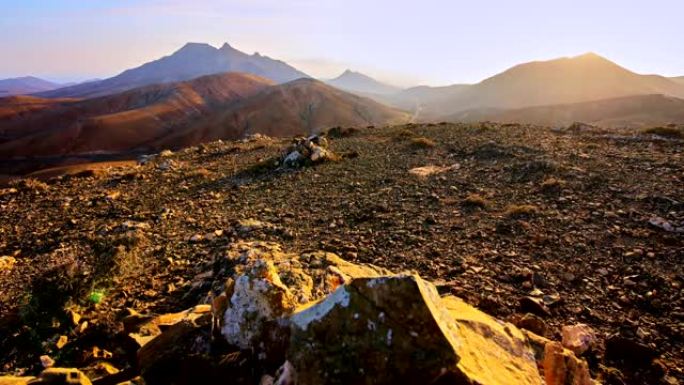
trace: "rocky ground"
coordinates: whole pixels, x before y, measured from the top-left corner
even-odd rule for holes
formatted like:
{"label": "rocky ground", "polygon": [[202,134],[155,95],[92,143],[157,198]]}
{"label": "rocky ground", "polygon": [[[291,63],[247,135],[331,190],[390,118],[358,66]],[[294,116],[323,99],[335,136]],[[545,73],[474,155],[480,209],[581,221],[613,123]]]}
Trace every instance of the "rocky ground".
{"label": "rocky ground", "polygon": [[396,271],[410,270],[436,282],[441,293],[451,293],[493,315],[560,341],[562,326],[585,322],[597,332],[601,344],[585,355],[595,376],[604,374],[610,383],[669,384],[684,382],[684,267],[684,160],[682,141],[628,132],[607,132],[579,125],[563,131],[531,126],[483,124],[465,125],[441,124],[334,130],[328,138],[337,160],[310,167],[284,168],[277,164],[290,141],[261,138],[240,142],[218,142],[152,157],[139,167],[89,172],[44,182],[22,181],[0,191],[0,331],[1,371],[35,373],[41,369],[40,356],[47,355],[63,366],[78,366],[108,353],[110,361],[123,368],[129,360],[116,337],[121,319],[133,310],[142,313],[171,313],[208,300],[205,278],[214,271],[216,256],[237,240],[271,240],[292,251],[328,250],[354,262],[370,263]]}

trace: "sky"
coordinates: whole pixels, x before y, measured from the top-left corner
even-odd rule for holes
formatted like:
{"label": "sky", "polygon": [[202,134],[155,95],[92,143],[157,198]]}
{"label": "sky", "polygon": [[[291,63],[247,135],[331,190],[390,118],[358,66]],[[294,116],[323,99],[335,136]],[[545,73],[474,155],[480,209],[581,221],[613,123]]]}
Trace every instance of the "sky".
{"label": "sky", "polygon": [[0,0],[0,78],[33,75],[57,81],[72,81],[108,77],[173,52],[187,42],[205,42],[219,47],[224,41],[248,53],[256,52],[286,61],[314,77],[331,78],[349,68],[401,86],[421,84],[442,85],[477,82],[519,63],[595,52],[636,72],[675,76],[684,75],[684,22],[684,3],[680,0],[442,0],[222,0]]}

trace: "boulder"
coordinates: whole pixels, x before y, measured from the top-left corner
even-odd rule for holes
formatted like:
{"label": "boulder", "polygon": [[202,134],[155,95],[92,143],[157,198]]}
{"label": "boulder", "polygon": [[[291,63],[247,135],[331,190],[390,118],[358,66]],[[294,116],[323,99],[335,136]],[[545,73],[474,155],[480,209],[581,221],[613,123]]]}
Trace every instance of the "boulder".
{"label": "boulder", "polygon": [[291,335],[287,358],[296,373],[298,384],[425,384],[442,380],[455,384],[542,384],[531,347],[527,344],[524,334],[512,325],[500,323],[453,297],[440,298],[434,286],[414,275],[401,275],[372,278],[358,278],[340,287],[323,300],[299,310],[289,318]]}
{"label": "boulder", "polygon": [[363,277],[374,277],[390,273],[386,270],[372,265],[356,265],[343,260],[335,254],[323,252],[306,253],[299,255],[283,252],[277,244],[262,242],[239,242],[230,246],[225,255],[228,263],[225,269],[230,271],[228,281],[223,294],[213,302],[223,315],[222,320],[216,325],[229,343],[242,349],[256,351],[267,356],[271,350],[279,350],[287,334],[286,327],[281,326],[282,320],[288,316],[299,306],[321,298],[332,292],[340,285],[350,282],[352,278]]}
{"label": "boulder", "polygon": [[595,383],[591,378],[586,361],[578,359],[570,350],[564,349],[560,343],[556,342],[549,342],[545,346],[543,365],[545,378],[547,385],[595,385]]}
{"label": "boulder", "polygon": [[536,360],[541,368],[543,368],[546,385],[596,385],[597,383],[592,380],[587,363],[583,360],[576,357],[573,352],[567,349],[563,348],[562,344],[537,335],[527,331],[523,331],[526,336],[528,341],[534,352]]}
{"label": "boulder", "polygon": [[618,335],[612,335],[607,338],[605,344],[605,351],[606,359],[613,361],[622,361],[628,363],[634,367],[648,367],[655,358],[659,356],[659,354],[655,349],[636,340]]}
{"label": "boulder", "polygon": [[258,259],[251,264],[248,270],[235,278],[232,287],[232,293],[226,292],[228,298],[230,298],[227,309],[224,314],[222,333],[229,343],[245,350],[259,346],[270,331],[268,327],[270,323],[292,312],[298,304],[295,295],[282,282],[272,261],[262,259]]}
{"label": "boulder", "polygon": [[137,343],[139,347],[144,347],[147,343],[151,341],[173,326],[184,321],[190,324],[202,324],[206,322],[206,318],[211,319],[211,305],[198,305],[184,311],[154,316],[146,315],[142,315],[135,312],[123,319],[124,331],[129,334],[127,335]]}
{"label": "boulder", "polygon": [[561,330],[562,340],[562,346],[572,351],[577,355],[581,355],[593,348],[597,341],[596,335],[593,329],[587,325],[582,324],[563,326]]}
{"label": "boulder", "polygon": [[287,167],[299,167],[308,164],[320,163],[326,161],[335,161],[339,159],[337,155],[328,149],[328,142],[325,137],[318,135],[313,135],[306,138],[297,138],[293,140],[292,144],[288,149],[282,159],[283,165]]}
{"label": "boulder", "polygon": [[141,326],[139,333],[131,333],[132,337],[142,345],[137,354],[137,366],[147,384],[164,384],[184,373],[182,364],[190,362],[202,362],[202,357],[209,354],[211,338],[211,308],[207,305],[200,305],[183,312],[158,316],[148,323]]}

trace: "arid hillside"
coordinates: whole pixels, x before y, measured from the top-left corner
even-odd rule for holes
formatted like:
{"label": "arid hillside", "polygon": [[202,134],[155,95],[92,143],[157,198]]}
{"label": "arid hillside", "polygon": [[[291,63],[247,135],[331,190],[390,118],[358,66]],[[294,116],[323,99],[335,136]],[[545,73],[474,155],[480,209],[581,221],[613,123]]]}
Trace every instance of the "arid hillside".
{"label": "arid hillside", "polygon": [[205,77],[186,82],[149,86],[114,95],[99,98],[53,103],[51,98],[36,100],[34,104],[40,106],[41,110],[26,111],[26,102],[22,99],[9,100],[3,110],[9,110],[16,105],[15,115],[5,114],[0,123],[0,130],[4,135],[0,150],[3,158],[26,156],[50,156],[100,152],[118,152],[145,148],[150,143],[172,133],[177,127],[189,124],[201,116],[226,107],[239,100],[253,95],[271,85],[271,81],[251,75],[229,73]]}
{"label": "arid hillside", "polygon": [[0,158],[5,159],[24,157],[48,157],[106,153],[145,152],[166,149],[178,149],[210,140],[225,139],[237,139],[247,134],[261,133],[276,136],[287,136],[313,133],[336,125],[357,126],[405,122],[409,118],[406,113],[336,89],[311,79],[303,79],[277,86],[265,79],[246,74],[229,73],[203,77],[186,82],[148,86],[109,96],[82,100],[21,97],[0,99]]}
{"label": "arid hillside", "polygon": [[462,112],[449,117],[448,120],[470,122],[485,121],[492,121],[504,123],[511,123],[522,122],[530,124],[553,126],[566,126],[576,122],[581,122],[607,128],[644,128],[674,124],[684,125],[684,99],[661,95],[640,95],[578,103],[554,105],[506,110],[475,110]]}
{"label": "arid hillside", "polygon": [[[436,282],[441,293],[451,293],[494,316],[560,341],[562,326],[585,323],[596,333],[597,342],[581,356],[587,359],[593,376],[608,384],[673,384],[683,380],[684,273],[681,258],[684,248],[684,141],[635,131],[593,129],[563,130],[516,124],[433,124],[332,130],[327,139],[336,160],[305,168],[282,167],[289,139],[256,138],[237,142],[215,142],[159,155],[138,166],[96,170],[44,181],[26,180],[0,191],[0,252],[6,263],[0,272],[0,364],[5,371],[37,372],[41,355],[49,355],[60,365],[81,367],[95,361],[94,348],[112,353],[107,359],[121,369],[131,364],[120,325],[142,315],[168,313],[211,301],[212,281],[227,287],[222,268],[229,247],[242,241],[272,241],[295,253],[319,250],[333,252],[354,263],[371,263],[396,272],[410,270]],[[238,363],[236,353],[227,362]]]}

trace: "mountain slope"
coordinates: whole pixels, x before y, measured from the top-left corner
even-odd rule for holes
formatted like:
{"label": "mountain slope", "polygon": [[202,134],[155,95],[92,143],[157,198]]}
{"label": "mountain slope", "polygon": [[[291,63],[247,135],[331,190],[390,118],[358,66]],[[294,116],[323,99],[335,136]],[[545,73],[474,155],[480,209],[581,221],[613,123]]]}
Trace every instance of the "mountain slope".
{"label": "mountain slope", "polygon": [[279,137],[310,134],[335,126],[362,126],[406,122],[410,118],[407,113],[386,106],[367,98],[357,96],[335,88],[313,79],[299,79],[292,82],[271,87],[250,98],[245,99],[228,109],[218,112],[174,135],[159,142],[157,147],[168,147],[177,142],[201,142],[223,138],[237,138],[256,133]]}
{"label": "mountain slope", "polygon": [[581,56],[521,64],[469,87],[451,96],[425,105],[425,113],[431,117],[446,117],[462,111],[485,108],[509,109],[536,106],[575,103],[637,95],[661,94],[684,98],[684,85],[662,76],[637,74],[593,53],[589,53]]}
{"label": "mountain slope", "polygon": [[[251,133],[261,133],[276,136],[287,136],[316,132],[332,126],[364,126],[408,121],[407,114],[362,97],[353,95],[311,79],[302,79],[276,86],[268,80],[247,74],[229,73],[220,75],[211,75],[185,82],[148,86],[113,95],[85,100],[16,99],[0,101],[0,112],[6,111],[0,119],[0,153],[5,158],[127,152],[132,151],[152,151],[167,148],[180,148],[214,139],[235,139]],[[27,109],[35,104],[33,112]],[[13,115],[12,108],[18,110]]]}
{"label": "mountain slope", "polygon": [[0,97],[19,95],[23,95],[46,91],[53,90],[62,86],[60,84],[48,81],[36,77],[29,76],[24,77],[5,79],[0,79]]}
{"label": "mountain slope", "polygon": [[484,110],[475,110],[463,112],[452,116],[449,120],[456,121],[492,121],[506,123],[524,123],[551,126],[564,126],[578,121],[608,128],[636,128],[658,126],[673,123],[684,124],[684,100],[678,98],[662,95],[639,95],[618,98],[614,98],[588,102],[524,108],[500,111]]}
{"label": "mountain slope", "polygon": [[347,70],[339,76],[333,79],[327,80],[326,83],[340,89],[355,93],[368,94],[377,94],[379,95],[392,94],[400,91],[401,89],[397,87],[383,83],[379,81],[361,73]]}
{"label": "mountain slope", "polygon": [[681,84],[684,85],[684,76],[679,76],[681,77],[676,77],[668,78],[671,80]]}
{"label": "mountain slope", "polygon": [[[51,100],[39,99],[32,102],[40,106],[49,105],[32,113],[5,114],[4,118],[0,119],[0,153],[7,158],[22,156],[46,156],[98,152],[113,152],[144,148],[149,143],[170,134],[178,127],[182,127],[202,116],[227,107],[238,100],[251,96],[273,84],[269,81],[253,75],[232,73],[217,75],[211,75],[185,82],[148,86],[113,95],[79,101],[64,101],[50,105]],[[11,107],[6,104],[14,103],[17,109],[25,105],[27,101],[5,101],[5,112]]]}
{"label": "mountain slope", "polygon": [[152,84],[176,82],[189,80],[206,75],[229,72],[239,72],[252,74],[269,79],[277,83],[281,83],[308,76],[285,63],[259,54],[248,55],[232,47],[227,43],[218,49],[207,44],[195,43],[188,43],[173,54],[126,71],[114,77],[100,81],[91,82],[40,94],[44,97],[93,97],[112,94],[139,87]]}

